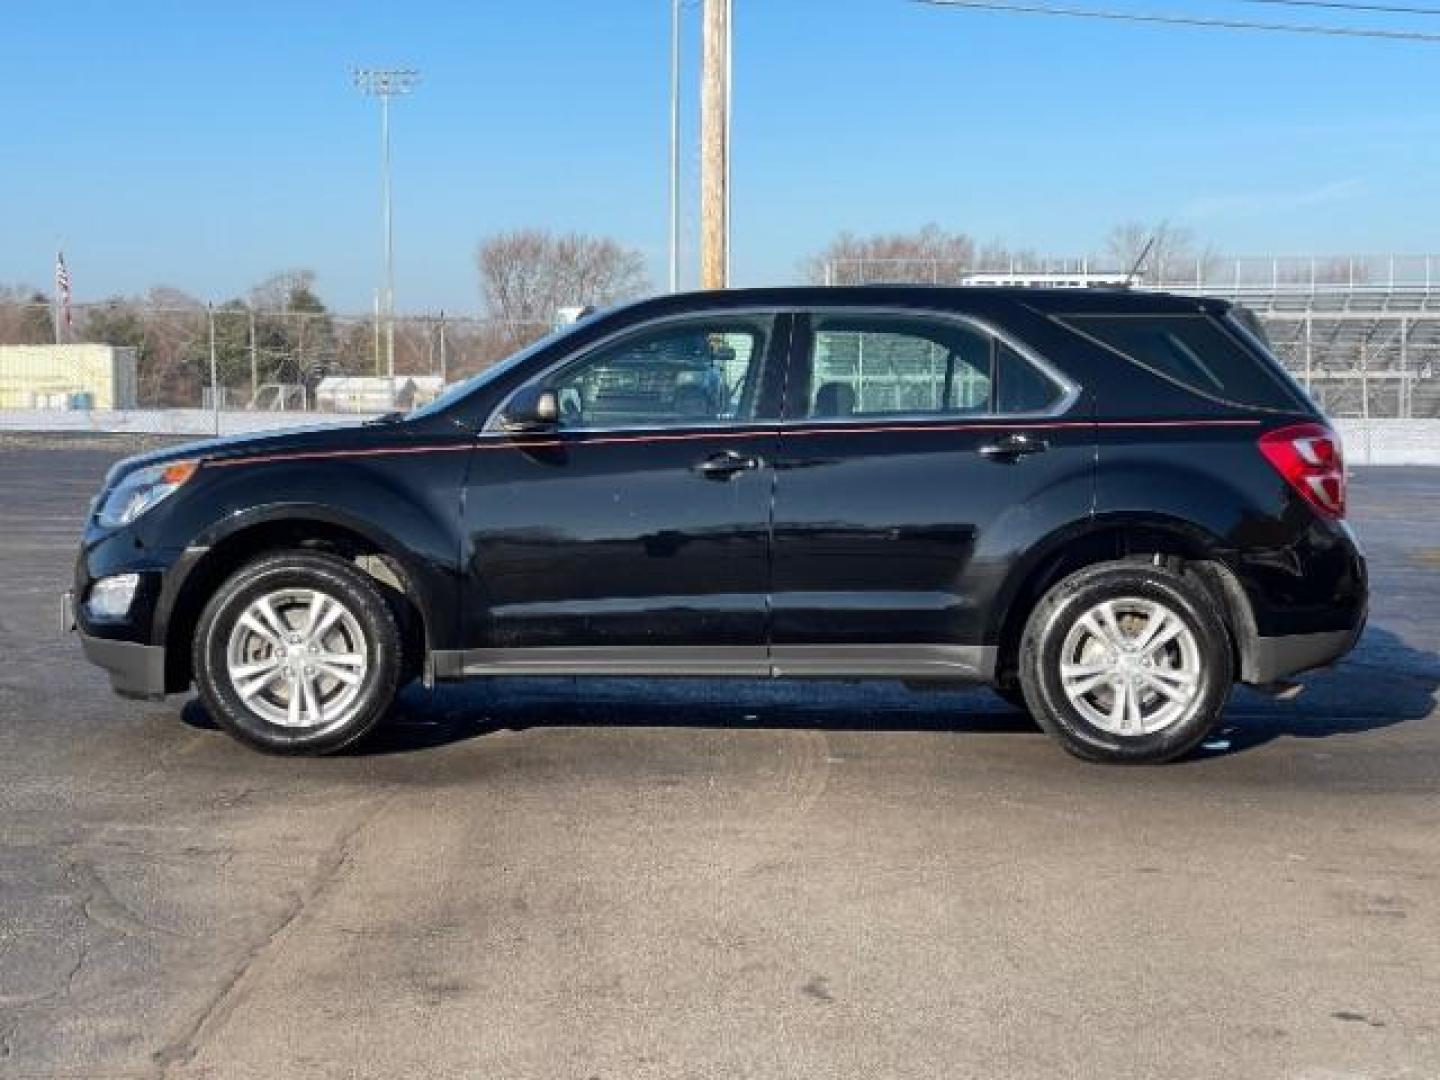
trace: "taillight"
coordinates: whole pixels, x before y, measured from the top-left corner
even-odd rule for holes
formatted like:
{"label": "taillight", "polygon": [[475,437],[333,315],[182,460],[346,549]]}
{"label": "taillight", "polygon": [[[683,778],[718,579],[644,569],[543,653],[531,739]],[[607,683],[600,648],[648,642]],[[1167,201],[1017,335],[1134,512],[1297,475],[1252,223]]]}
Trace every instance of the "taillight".
{"label": "taillight", "polygon": [[1316,423],[1303,423],[1266,432],[1259,438],[1259,449],[1269,462],[1294,489],[1319,511],[1329,517],[1340,518],[1345,515],[1346,485],[1342,450],[1339,437],[1326,426]]}

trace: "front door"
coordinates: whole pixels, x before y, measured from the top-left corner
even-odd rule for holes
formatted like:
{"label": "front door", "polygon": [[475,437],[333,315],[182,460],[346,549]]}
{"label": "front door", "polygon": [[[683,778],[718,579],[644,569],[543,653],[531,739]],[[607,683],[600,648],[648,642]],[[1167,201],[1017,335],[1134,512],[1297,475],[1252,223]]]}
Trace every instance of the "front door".
{"label": "front door", "polygon": [[1039,358],[972,319],[941,314],[831,310],[796,318],[794,360],[780,448],[777,453],[772,656],[779,674],[912,674],[916,677],[988,678],[994,657],[988,620],[1017,553],[1016,540],[1044,533],[1040,515],[1070,522],[1088,514],[1093,488],[1094,433],[1089,421],[1075,416],[1076,389]]}
{"label": "front door", "polygon": [[662,320],[598,343],[530,381],[557,392],[562,419],[553,433],[514,435],[488,430],[477,442],[466,493],[468,531],[467,670],[620,673],[650,671],[761,674],[765,671],[771,494],[781,381],[790,320],[787,316],[721,313]]}

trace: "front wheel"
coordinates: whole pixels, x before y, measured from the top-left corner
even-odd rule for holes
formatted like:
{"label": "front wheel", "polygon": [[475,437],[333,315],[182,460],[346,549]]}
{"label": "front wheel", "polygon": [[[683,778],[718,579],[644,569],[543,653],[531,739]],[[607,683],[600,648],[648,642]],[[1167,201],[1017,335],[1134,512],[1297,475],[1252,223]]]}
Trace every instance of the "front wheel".
{"label": "front wheel", "polygon": [[1055,585],[1028,618],[1020,651],[1020,674],[1026,700],[1039,724],[1073,754],[1091,761],[1140,764],[1165,762],[1183,756],[1203,740],[1221,716],[1233,683],[1233,664],[1228,632],[1207,590],[1189,578],[1160,566],[1134,562],[1110,562],[1082,569]]}
{"label": "front wheel", "polygon": [[364,737],[387,712],[397,691],[403,664],[403,640],[393,612],[376,582],[353,564],[333,556],[305,552],[287,552],[265,557],[240,569],[214,594],[201,615],[193,647],[193,663],[198,689],[211,716],[232,735],[256,748],[279,753],[324,753],[338,750]]}

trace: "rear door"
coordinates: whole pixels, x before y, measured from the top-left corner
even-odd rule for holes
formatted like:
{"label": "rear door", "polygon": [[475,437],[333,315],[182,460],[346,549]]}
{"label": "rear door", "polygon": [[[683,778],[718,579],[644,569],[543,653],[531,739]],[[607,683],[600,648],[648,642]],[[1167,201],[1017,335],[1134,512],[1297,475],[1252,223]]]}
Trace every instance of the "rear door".
{"label": "rear door", "polygon": [[983,322],[959,315],[891,310],[824,309],[797,315],[785,415],[777,450],[772,601],[772,661],[781,674],[901,674],[987,678],[994,660],[992,616],[1008,573],[1031,543],[1055,523],[1085,518],[1093,495],[1094,429],[1075,386],[1029,349]]}

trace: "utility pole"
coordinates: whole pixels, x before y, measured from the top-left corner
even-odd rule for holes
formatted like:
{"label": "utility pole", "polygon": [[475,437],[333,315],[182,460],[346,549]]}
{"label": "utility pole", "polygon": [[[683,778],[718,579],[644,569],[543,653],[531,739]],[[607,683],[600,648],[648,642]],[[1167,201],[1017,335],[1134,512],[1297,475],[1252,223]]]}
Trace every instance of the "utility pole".
{"label": "utility pole", "polygon": [[258,393],[258,344],[256,314],[253,304],[249,307],[249,342],[251,377],[251,408],[254,410]]}
{"label": "utility pole", "polygon": [[725,103],[724,135],[725,153],[724,184],[725,253],[724,262],[725,285],[730,286],[732,247],[731,241],[732,203],[732,186],[731,181],[733,157],[731,153],[733,120],[733,48],[734,26],[732,0],[726,0],[725,35]]}
{"label": "utility pole", "polygon": [[374,293],[373,318],[374,350],[374,376],[379,377],[381,373],[381,341],[382,329],[380,290],[376,289]]}
{"label": "utility pole", "polygon": [[669,292],[678,292],[679,260],[679,82],[680,0],[672,0],[671,10],[670,69],[669,227]]}
{"label": "utility pole", "polygon": [[731,0],[704,0],[703,25],[703,64],[701,104],[701,285],[707,289],[725,288],[728,284],[729,252],[729,110],[730,32]]}
{"label": "utility pole", "polygon": [[208,345],[210,382],[214,430],[214,435],[219,436],[221,429],[221,391],[219,386],[214,308],[212,303],[207,302]]}
{"label": "utility pole", "polygon": [[439,359],[441,384],[443,389],[448,380],[446,341],[446,327],[445,314],[443,309],[440,313],[439,330]]}
{"label": "utility pole", "polygon": [[390,404],[393,409],[395,402],[394,296],[393,225],[390,161],[391,157],[389,120],[390,100],[393,96],[410,94],[419,80],[419,72],[413,69],[378,69],[356,68],[351,70],[354,85],[362,94],[379,98],[381,107],[382,194],[384,250],[386,346]]}

